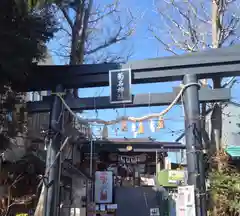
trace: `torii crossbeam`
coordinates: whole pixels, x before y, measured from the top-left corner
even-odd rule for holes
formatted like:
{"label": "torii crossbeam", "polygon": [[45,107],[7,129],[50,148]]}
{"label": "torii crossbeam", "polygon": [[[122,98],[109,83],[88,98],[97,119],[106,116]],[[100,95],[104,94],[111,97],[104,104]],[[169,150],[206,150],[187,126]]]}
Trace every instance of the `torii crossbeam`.
{"label": "torii crossbeam", "polygon": [[101,64],[67,65],[49,66],[44,65],[40,66],[34,66],[30,74],[25,83],[13,83],[16,89],[23,92],[30,91],[53,90],[58,84],[62,84],[64,88],[77,88],[92,87],[109,86],[109,70],[125,68],[131,68],[132,72],[132,82],[133,84],[177,81],[182,80],[184,75],[189,74],[196,74],[198,79],[211,78],[218,76],[219,77],[223,77],[240,76],[240,46],[234,46],[229,48],[225,48],[213,49],[201,52],[192,53],[179,56],[149,59],[140,61],[130,62],[126,64],[111,63]]}

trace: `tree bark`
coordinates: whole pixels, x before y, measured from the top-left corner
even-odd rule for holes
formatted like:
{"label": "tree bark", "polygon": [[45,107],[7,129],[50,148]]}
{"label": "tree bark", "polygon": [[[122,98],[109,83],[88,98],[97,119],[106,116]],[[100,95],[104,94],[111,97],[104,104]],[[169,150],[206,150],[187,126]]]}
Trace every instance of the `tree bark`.
{"label": "tree bark", "polygon": [[[80,1],[77,7],[76,13],[76,17],[73,24],[72,29],[72,34],[71,51],[69,63],[69,65],[83,64],[84,60],[84,55],[86,36],[86,32],[88,28],[88,23],[91,9],[92,9],[93,0],[88,0],[88,4],[86,0],[82,0],[84,1]],[[78,89],[74,89],[70,91],[72,93],[74,97],[78,97]]]}
{"label": "tree bark", "polygon": [[[220,1],[214,0],[212,0],[212,48],[219,48],[220,46],[220,30],[219,25],[221,20],[220,10],[219,5]],[[215,152],[210,152],[215,155],[220,148],[221,148],[222,142],[221,137],[222,131],[222,127],[214,126],[216,124],[212,124],[211,132],[212,136],[211,139],[211,144],[214,145]],[[221,107],[217,105],[217,111],[215,115],[214,116],[215,119],[212,121],[217,122],[222,122],[222,114]],[[213,88],[221,88],[221,77],[217,77],[213,79]],[[215,202],[213,201],[214,206],[213,207],[213,215],[216,216],[218,215],[218,210]],[[218,162],[217,166],[219,170],[220,165],[218,160]]]}
{"label": "tree bark", "polygon": [[[218,48],[221,46],[220,43],[220,34],[221,28],[220,30],[220,25],[222,22],[222,15],[220,12],[221,10],[220,5],[220,1],[214,0],[212,2],[212,47],[214,48]],[[221,133],[222,128],[219,128],[217,132],[216,130],[214,133],[215,135],[214,140],[218,140],[218,144],[222,145],[221,140]],[[221,88],[221,78],[219,77],[217,77],[213,79],[213,88]],[[222,118],[222,112],[220,111],[216,117],[218,120],[219,122]],[[217,148],[221,148],[221,146],[214,146]],[[214,129],[212,126],[212,130]],[[217,136],[219,137],[216,137]]]}

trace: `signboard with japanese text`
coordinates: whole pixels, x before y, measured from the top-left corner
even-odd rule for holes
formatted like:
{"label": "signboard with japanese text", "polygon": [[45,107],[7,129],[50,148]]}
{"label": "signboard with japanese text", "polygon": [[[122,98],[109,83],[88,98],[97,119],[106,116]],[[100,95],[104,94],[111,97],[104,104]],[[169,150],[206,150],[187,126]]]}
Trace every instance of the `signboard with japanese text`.
{"label": "signboard with japanese text", "polygon": [[177,184],[181,182],[183,183],[185,182],[186,174],[185,175],[186,171],[182,170],[169,170],[168,173],[168,182],[171,183]]}
{"label": "signboard with japanese text", "polygon": [[184,186],[178,187],[178,195],[176,205],[176,210],[177,216],[194,216],[196,215],[195,208],[195,199],[194,186],[192,185],[187,185],[189,186]]}
{"label": "signboard with japanese text", "polygon": [[129,155],[129,154],[127,155],[114,153],[110,153],[108,159],[112,162],[116,162],[124,164],[130,164],[145,163],[147,160],[147,155],[145,154],[137,154]]}
{"label": "signboard with japanese text", "polygon": [[112,203],[113,197],[113,173],[110,171],[103,172],[99,171],[96,171],[95,176],[95,203],[103,204],[110,203],[108,204]]}
{"label": "signboard with japanese text", "polygon": [[132,102],[131,85],[132,80],[131,79],[131,69],[121,69],[117,70],[111,70],[109,71],[109,75],[110,95],[110,103],[128,103]]}

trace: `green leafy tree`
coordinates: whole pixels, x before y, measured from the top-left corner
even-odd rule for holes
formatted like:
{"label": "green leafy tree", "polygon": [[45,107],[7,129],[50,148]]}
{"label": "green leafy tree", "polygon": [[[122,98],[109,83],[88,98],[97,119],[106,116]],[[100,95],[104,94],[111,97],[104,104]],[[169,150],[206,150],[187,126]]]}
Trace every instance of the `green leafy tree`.
{"label": "green leafy tree", "polygon": [[[19,94],[11,90],[11,83],[16,82],[21,83],[28,74],[34,61],[38,61],[44,58],[46,53],[46,43],[53,37],[54,33],[57,29],[55,20],[50,7],[44,7],[36,9],[33,5],[31,8],[27,2],[18,0],[0,0],[0,25],[1,29],[0,36],[0,73],[1,79],[0,83],[1,105],[1,118],[0,125],[5,136],[14,136],[14,130],[9,131],[5,129],[8,123],[7,113],[12,110]],[[0,135],[3,135],[2,131]]]}
{"label": "green leafy tree", "polygon": [[[41,5],[36,2],[29,4],[30,1],[16,0],[0,0],[0,25],[1,29],[0,36],[0,98],[1,99],[0,104],[0,153],[4,152],[5,149],[11,147],[11,144],[18,145],[17,133],[21,133],[21,137],[26,134],[26,119],[24,115],[17,116],[14,114],[24,114],[21,112],[12,112],[16,103],[23,98],[21,94],[14,92],[11,87],[14,82],[21,83],[31,71],[30,69],[33,63],[45,58],[46,50],[46,44],[54,35],[57,30],[56,22],[52,12],[52,8],[50,4]],[[1,206],[0,211],[0,215],[7,215],[8,207],[5,208]],[[13,200],[8,200],[14,205]],[[2,185],[8,187],[7,185]]]}
{"label": "green leafy tree", "polygon": [[31,65],[33,61],[37,61],[45,57],[46,49],[46,44],[53,36],[57,28],[55,26],[55,21],[50,8],[42,8],[41,10],[37,10],[34,8],[29,8],[29,6],[26,2],[22,1],[8,0],[0,0],[0,25],[1,29],[0,38],[0,44],[1,48],[0,53],[0,65],[1,80],[8,81],[8,80],[21,81],[28,72]]}
{"label": "green leafy tree", "polygon": [[236,216],[240,214],[240,174],[238,170],[234,166],[230,165],[230,159],[224,150],[219,150],[216,154],[211,161],[212,167],[212,171],[210,174],[209,179],[211,183],[210,186],[210,190],[211,196],[215,205],[215,212],[213,212],[213,215],[226,216]]}

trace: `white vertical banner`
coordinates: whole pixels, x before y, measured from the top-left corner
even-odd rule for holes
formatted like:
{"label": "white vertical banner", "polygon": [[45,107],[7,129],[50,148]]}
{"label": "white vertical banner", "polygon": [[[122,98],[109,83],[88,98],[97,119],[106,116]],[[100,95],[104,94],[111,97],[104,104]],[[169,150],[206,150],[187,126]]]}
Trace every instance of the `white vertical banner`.
{"label": "white vertical banner", "polygon": [[110,171],[103,172],[101,171],[96,171],[95,176],[95,202],[101,204],[108,203],[112,203],[113,197],[113,173]]}
{"label": "white vertical banner", "polygon": [[178,194],[176,204],[176,215],[179,216],[196,216],[195,205],[195,197],[194,186],[192,185],[190,186],[182,186],[178,187]]}

